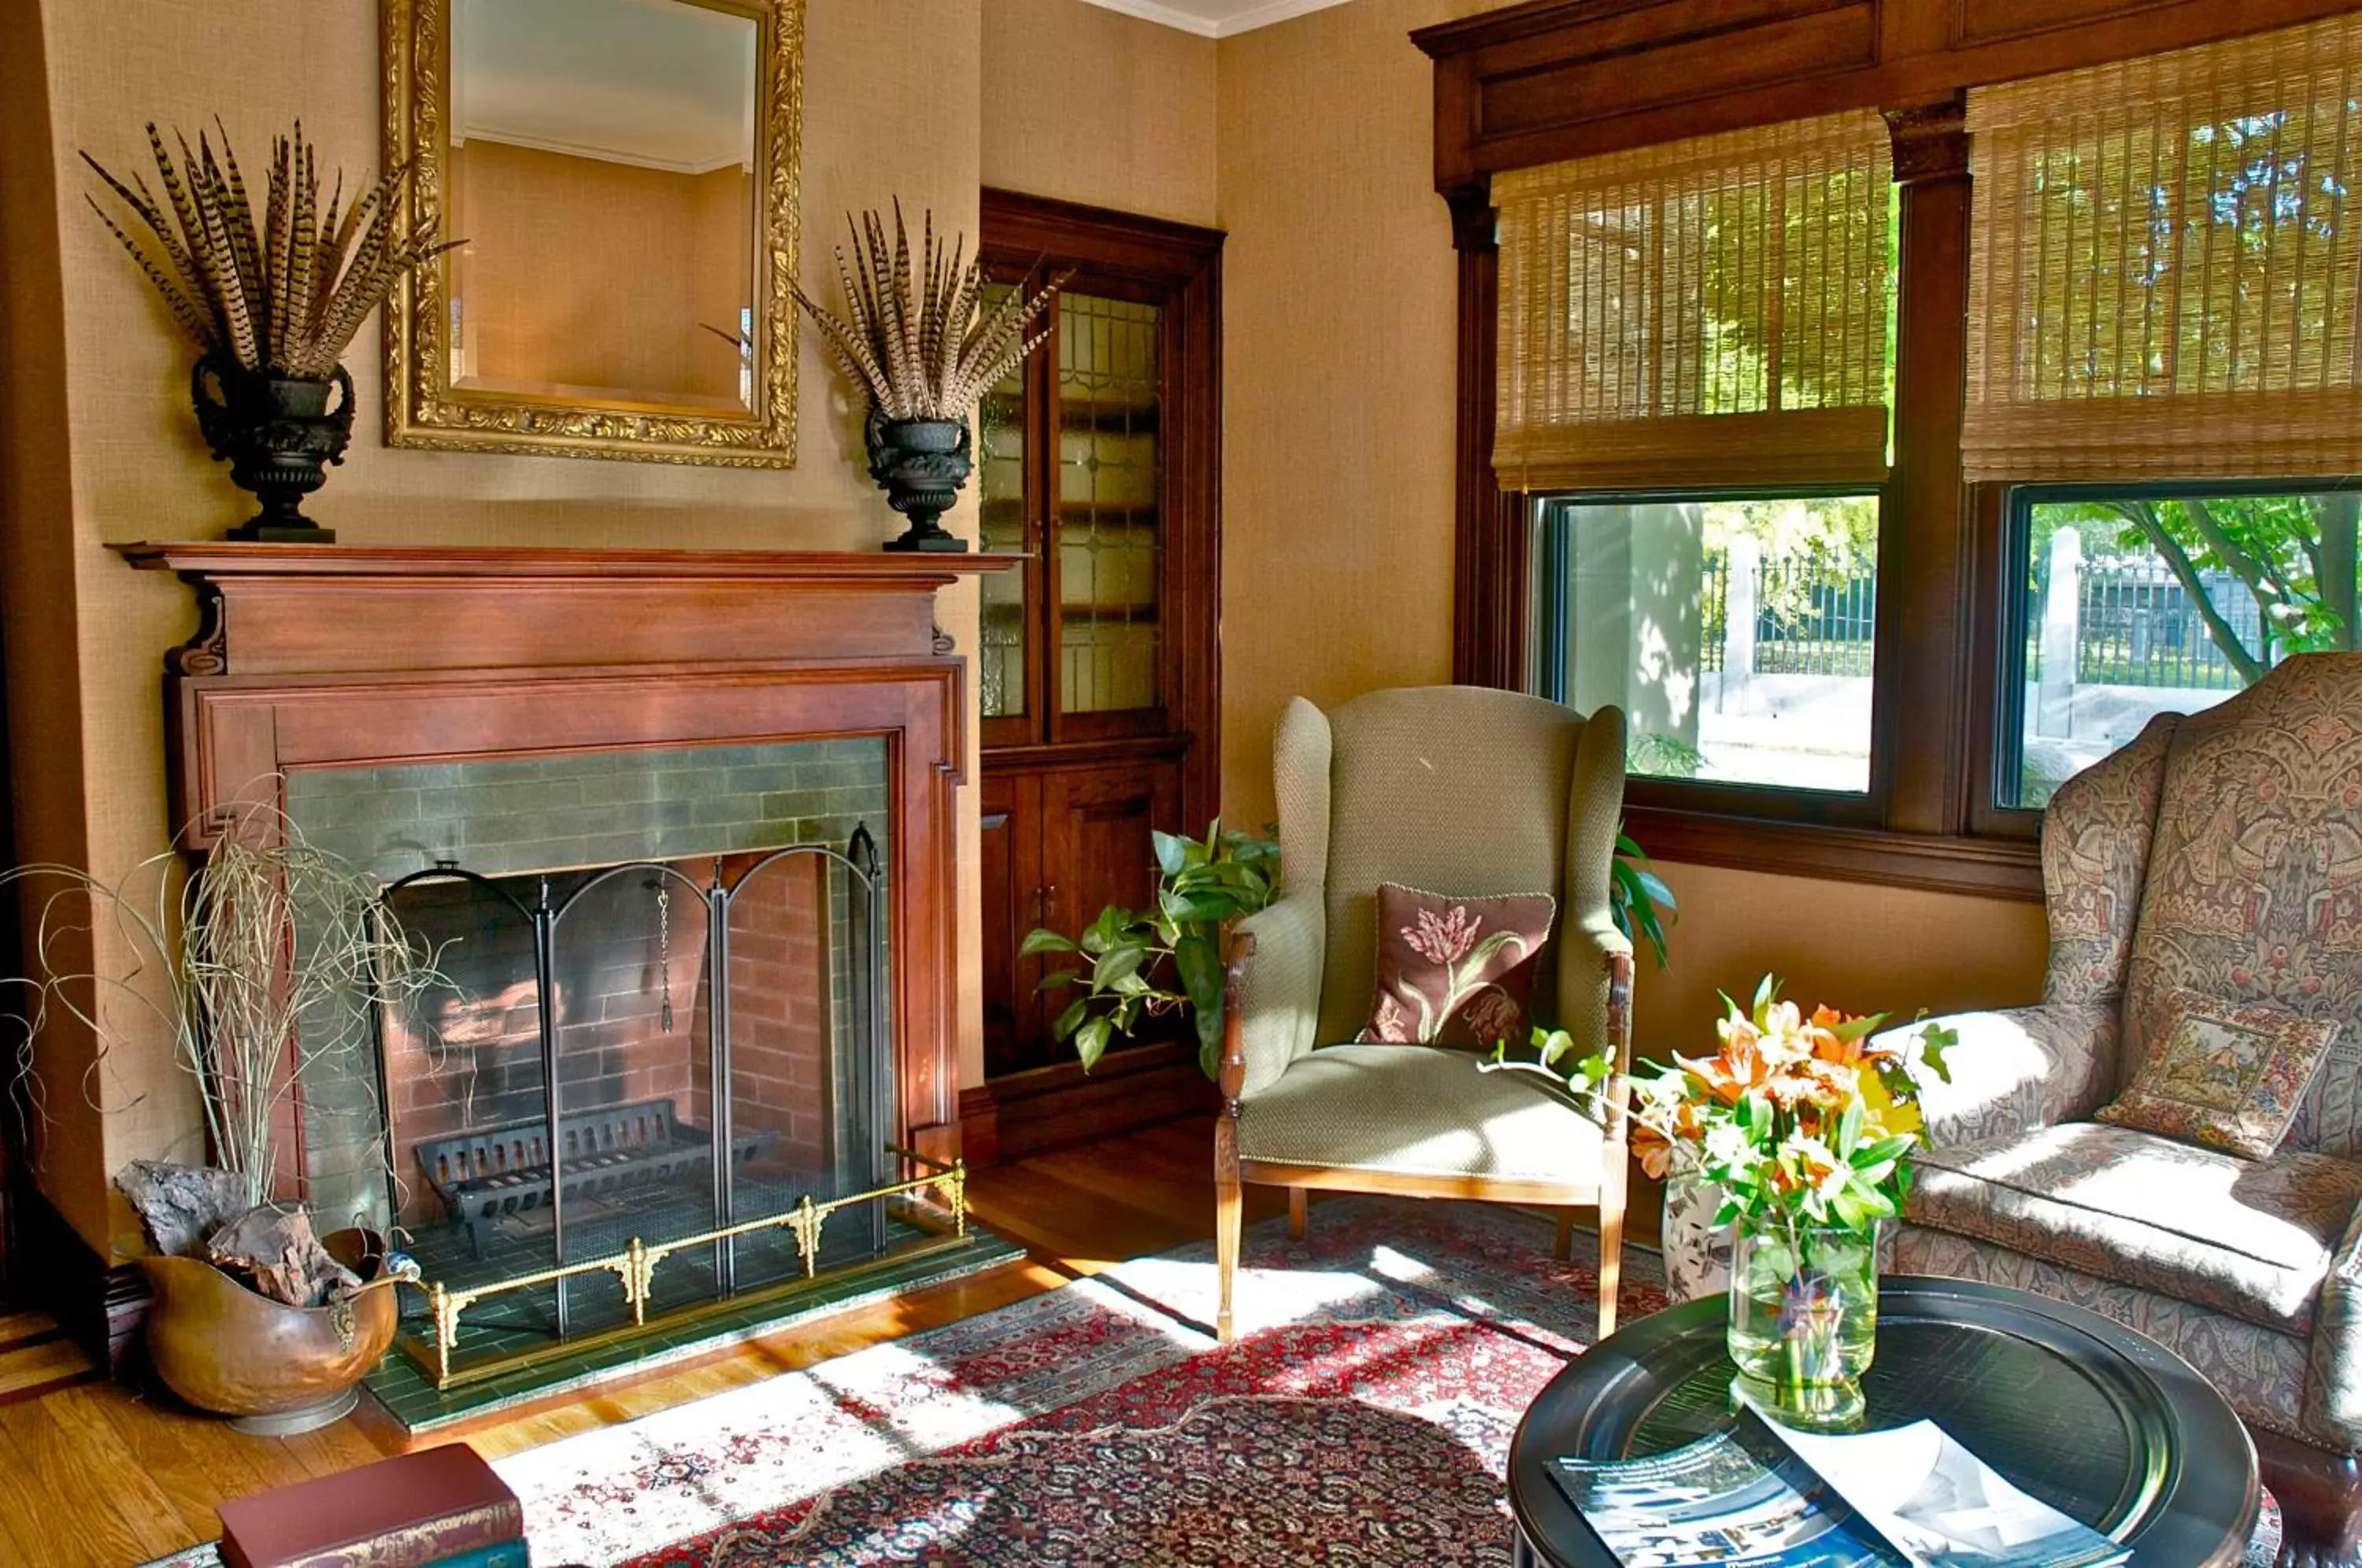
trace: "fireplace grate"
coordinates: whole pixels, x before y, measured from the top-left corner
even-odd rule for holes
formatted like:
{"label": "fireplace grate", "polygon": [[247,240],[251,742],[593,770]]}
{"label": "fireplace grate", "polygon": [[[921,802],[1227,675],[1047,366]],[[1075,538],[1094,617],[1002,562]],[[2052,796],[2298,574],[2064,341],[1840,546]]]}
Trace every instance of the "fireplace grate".
{"label": "fireplace grate", "polygon": [[[965,1242],[965,1173],[895,1149],[893,1051],[886,1005],[887,929],[881,856],[865,825],[844,838],[680,862],[637,860],[582,872],[485,876],[447,858],[389,885],[389,907],[433,913],[472,956],[471,985],[456,983],[443,1016],[457,1034],[381,1010],[405,1046],[379,1052],[389,1198],[425,1277],[399,1342],[441,1387],[710,1308],[809,1286],[817,1277]],[[438,1070],[419,1069],[422,1029],[443,1046]],[[385,1077],[397,1055],[409,1066],[399,1083]]]}

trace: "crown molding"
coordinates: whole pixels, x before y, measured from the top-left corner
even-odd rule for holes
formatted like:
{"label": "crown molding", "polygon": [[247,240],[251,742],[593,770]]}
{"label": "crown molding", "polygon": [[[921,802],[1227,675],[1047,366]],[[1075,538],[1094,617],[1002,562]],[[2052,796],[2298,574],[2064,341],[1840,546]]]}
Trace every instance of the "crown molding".
{"label": "crown molding", "polygon": [[1219,39],[1234,36],[1339,5],[1346,0],[1270,0],[1218,21],[1196,14],[1182,5],[1169,4],[1163,0],[1085,0],[1087,4],[1200,37]]}

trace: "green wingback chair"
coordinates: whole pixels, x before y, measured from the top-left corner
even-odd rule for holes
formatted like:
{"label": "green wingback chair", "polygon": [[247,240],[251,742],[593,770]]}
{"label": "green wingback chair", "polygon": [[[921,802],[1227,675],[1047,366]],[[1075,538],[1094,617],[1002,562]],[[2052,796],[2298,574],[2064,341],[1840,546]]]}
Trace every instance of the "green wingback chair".
{"label": "green wingback chair", "polygon": [[[2265,1482],[2282,1504],[2291,1535],[2284,1563],[2353,1562],[2362,1543],[2362,654],[2291,657],[2246,692],[2193,716],[2159,715],[2131,745],[2065,783],[2047,805],[2041,843],[2051,947],[2041,1004],[1956,1017],[1951,1084],[1930,1087],[1927,1132],[1893,1263],[1900,1270],[1994,1281],[2082,1304],[2149,1334],[2180,1353],[2223,1393],[2255,1434]],[[2279,1149],[2257,1161],[2091,1119],[2136,1075],[2162,1034],[2175,988],[2341,1021]]]}
{"label": "green wingback chair", "polygon": [[[1302,1235],[1307,1188],[1489,1199],[1560,1207],[1559,1256],[1567,1256],[1572,1206],[1596,1206],[1600,1226],[1599,1317],[1602,1335],[1615,1328],[1625,1200],[1631,947],[1609,915],[1610,868],[1624,784],[1624,715],[1610,706],[1587,717],[1540,698],[1483,688],[1442,687],[1373,691],[1326,712],[1297,698],[1279,722],[1274,753],[1284,881],[1281,897],[1236,929],[1216,1149],[1220,1338],[1230,1340],[1244,1182],[1289,1187],[1292,1229]],[[1478,1072],[1473,1052],[1424,1045],[1352,1043],[1372,1012],[1376,957],[1375,892],[1382,881],[1459,898],[1548,891],[1559,906],[1535,995],[1536,1016],[1574,1032],[1583,1055],[1600,1049],[1614,1063],[1605,1125],[1586,1119],[1531,1074]]]}

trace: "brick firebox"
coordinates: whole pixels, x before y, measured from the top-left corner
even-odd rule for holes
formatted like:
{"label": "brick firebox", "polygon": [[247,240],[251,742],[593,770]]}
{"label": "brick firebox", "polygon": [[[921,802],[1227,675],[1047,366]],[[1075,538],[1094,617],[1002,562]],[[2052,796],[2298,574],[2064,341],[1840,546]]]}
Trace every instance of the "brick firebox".
{"label": "brick firebox", "polygon": [[[693,890],[716,872],[714,860],[674,862],[679,878],[629,877],[578,907],[557,949],[553,974],[560,1112],[669,1099],[683,1121],[710,1132],[714,1125],[708,1037],[712,1002],[706,904]],[[388,1019],[384,1040],[387,1101],[406,1226],[434,1225],[444,1217],[412,1154],[418,1144],[470,1130],[530,1121],[546,1113],[531,928],[512,905],[474,882],[418,883],[397,895],[397,910],[413,933],[443,947],[439,971],[450,984]],[[756,856],[739,854],[718,863],[724,884],[734,886],[729,977],[734,1129],[771,1133],[773,1142],[749,1175],[824,1188],[840,1132],[833,1123],[837,971],[844,927],[831,913],[830,863],[819,856],[789,856],[747,879]],[[529,907],[541,878],[512,878],[507,891]],[[565,872],[550,878],[553,899],[563,899],[587,878]]]}
{"label": "brick firebox", "polygon": [[[827,856],[767,856],[788,845],[822,845],[841,854],[888,811],[884,747],[850,739],[657,750],[592,751],[529,760],[292,770],[284,786],[290,818],[308,838],[396,883],[392,907],[414,936],[434,949],[444,985],[384,1021],[383,1114],[352,1063],[314,1063],[304,1080],[306,1177],[319,1189],[346,1189],[356,1208],[390,1131],[398,1220],[415,1231],[444,1218],[417,1151],[454,1134],[540,1121],[547,1113],[531,911],[546,893],[557,911],[551,978],[558,1113],[568,1117],[614,1106],[668,1100],[681,1122],[713,1132],[709,888],[729,889],[729,1027],[733,1131],[768,1138],[747,1175],[827,1198],[840,1143],[877,1131],[836,1126],[839,1074],[858,1070],[844,999],[866,955],[851,944],[849,871]],[[636,867],[617,876],[590,859],[602,855]],[[490,881],[437,876],[432,868],[460,868]]]}

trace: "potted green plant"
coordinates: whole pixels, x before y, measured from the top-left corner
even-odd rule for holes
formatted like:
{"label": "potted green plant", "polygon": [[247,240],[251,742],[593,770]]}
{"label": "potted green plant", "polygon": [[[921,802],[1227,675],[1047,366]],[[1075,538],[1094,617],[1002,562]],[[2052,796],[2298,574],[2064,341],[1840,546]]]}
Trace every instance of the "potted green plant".
{"label": "potted green plant", "polygon": [[263,510],[230,534],[236,539],[329,543],[335,536],[301,514],[300,501],[325,482],[325,465],[342,462],[355,411],[352,383],[339,360],[361,326],[404,274],[462,241],[434,243],[398,216],[406,168],[394,170],[344,207],[342,174],[323,210],[315,149],[304,142],[300,122],[290,138],[275,138],[259,221],[225,130],[218,157],[204,133],[194,149],[177,133],[177,161],[155,124],[146,127],[163,195],[160,198],[137,173],[127,184],[85,153],[83,159],[132,215],[128,226],[87,199],[202,352],[192,375],[192,397],[202,433],[215,459],[230,461],[232,481],[259,498]]}
{"label": "potted green plant", "polygon": [[[352,1407],[357,1382],[391,1344],[397,1316],[392,1283],[415,1275],[374,1229],[350,1224],[320,1237],[303,1204],[279,1199],[280,1131],[309,1063],[374,1046],[374,1010],[440,984],[432,954],[401,927],[372,877],[312,844],[277,811],[254,807],[221,823],[214,845],[188,866],[176,850],[155,855],[114,884],[72,866],[32,863],[0,875],[26,895],[35,973],[22,978],[28,1040],[69,1018],[89,1030],[104,1054],[123,1037],[127,1014],[160,1025],[198,1091],[209,1164],[133,1161],[116,1179],[146,1224],[156,1253],[140,1260],[154,1290],[146,1330],[152,1364],[167,1386],[193,1406],[236,1418],[250,1430],[283,1434],[332,1421]],[[75,934],[102,923],[128,952],[120,968],[100,972],[75,966]]]}
{"label": "potted green plant", "polygon": [[1026,330],[1046,305],[1064,277],[1030,294],[1017,288],[988,306],[980,259],[966,258],[964,237],[946,250],[933,230],[931,211],[923,215],[922,254],[916,270],[898,199],[890,245],[882,215],[873,210],[849,219],[854,256],[834,252],[846,310],[842,317],[822,307],[797,286],[794,295],[846,376],[870,401],[864,431],[872,477],[910,525],[885,548],[900,551],[963,552],[966,544],[939,525],[973,468],[969,413],[987,388],[1003,378],[1043,340]]}
{"label": "potted green plant", "polygon": [[1075,955],[1084,966],[1051,971],[1041,983],[1045,990],[1080,989],[1053,1023],[1055,1039],[1072,1042],[1087,1070],[1097,1064],[1115,1034],[1131,1034],[1150,1018],[1188,1015],[1193,1021],[1201,1067],[1210,1080],[1218,1075],[1224,1019],[1223,936],[1231,923],[1268,905],[1278,888],[1278,845],[1271,839],[1223,828],[1217,818],[1202,840],[1159,833],[1152,836],[1159,874],[1156,905],[1142,911],[1109,905],[1074,939],[1043,927],[1029,933],[1020,949],[1022,955]]}

